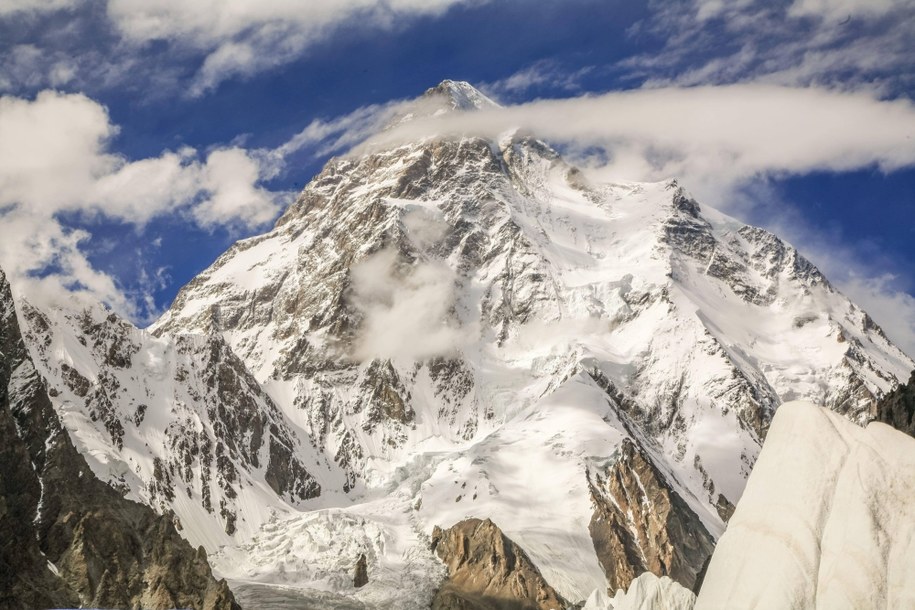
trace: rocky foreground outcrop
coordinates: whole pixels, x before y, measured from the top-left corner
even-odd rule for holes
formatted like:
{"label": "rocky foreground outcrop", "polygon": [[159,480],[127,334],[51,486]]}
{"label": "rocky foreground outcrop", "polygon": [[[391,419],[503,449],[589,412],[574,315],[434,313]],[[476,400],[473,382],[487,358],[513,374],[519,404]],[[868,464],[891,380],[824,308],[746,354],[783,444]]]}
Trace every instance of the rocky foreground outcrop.
{"label": "rocky foreground outcrop", "polygon": [[448,568],[448,576],[434,597],[431,606],[432,610],[560,610],[568,605],[545,580],[523,550],[503,534],[491,520],[467,519],[446,530],[435,527],[432,537],[433,550]]}
{"label": "rocky foreground outcrop", "polygon": [[5,275],[0,270],[0,465],[0,595],[0,608],[73,607],[235,609],[239,607],[224,581],[215,581],[203,550],[196,551],[178,535],[170,519],[157,515],[148,507],[126,500],[94,476],[85,460],[76,450],[52,406],[45,387],[23,343],[13,301]]}
{"label": "rocky foreground outcrop", "polygon": [[589,527],[597,556],[605,572],[611,594],[618,589],[626,590],[635,578],[645,572],[669,577],[689,589],[696,583],[698,572],[714,550],[714,540],[696,515],[672,489],[647,455],[636,447],[628,438],[620,446],[617,460],[603,472],[589,471],[589,481],[594,511]]}
{"label": "rocky foreground outcrop", "polygon": [[915,372],[913,372],[907,384],[901,385],[877,403],[875,421],[885,423],[911,436],[915,436]]}

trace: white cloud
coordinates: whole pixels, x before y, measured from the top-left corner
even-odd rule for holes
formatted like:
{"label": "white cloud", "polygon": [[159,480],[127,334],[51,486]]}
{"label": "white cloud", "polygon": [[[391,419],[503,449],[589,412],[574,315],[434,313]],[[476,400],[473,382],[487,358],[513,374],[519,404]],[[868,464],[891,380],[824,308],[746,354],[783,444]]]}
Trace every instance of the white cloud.
{"label": "white cloud", "polygon": [[238,221],[247,226],[253,227],[261,225],[273,219],[280,210],[275,194],[257,185],[263,177],[263,167],[245,151],[239,148],[216,150],[210,153],[201,169],[200,184],[209,196],[194,208],[193,214],[201,226],[224,224],[228,222]]}
{"label": "white cloud", "polygon": [[714,87],[644,89],[559,100],[539,101],[500,109],[416,119],[379,133],[356,150],[440,135],[470,134],[492,137],[518,127],[553,142],[567,143],[582,150],[600,148],[610,160],[600,168],[604,177],[631,180],[658,180],[674,176],[681,178],[699,195],[716,203],[737,184],[760,175],[801,174],[817,170],[844,171],[875,165],[886,172],[915,164],[915,105],[906,100],[884,101],[864,93],[845,93],[813,88],[796,88],[757,84],[742,84]]}
{"label": "white cloud", "polygon": [[498,99],[513,98],[521,95],[532,89],[543,86],[548,86],[569,91],[580,91],[580,80],[594,69],[590,66],[571,70],[552,60],[540,60],[498,81],[483,84],[480,88],[489,95]]}
{"label": "white cloud", "polygon": [[81,0],[4,0],[0,5],[0,17],[21,13],[38,13],[51,12],[76,6],[81,3]]}
{"label": "white cloud", "polygon": [[[45,91],[32,100],[0,96],[0,224],[4,237],[0,246],[0,263],[14,282],[40,284],[44,293],[52,294],[52,284],[81,290],[133,317],[137,303],[122,293],[111,277],[94,269],[81,249],[92,236],[83,231],[68,231],[59,219],[61,213],[77,214],[90,221],[95,215],[141,226],[157,216],[185,213],[205,229],[220,225],[238,225],[252,229],[271,220],[279,210],[277,196],[259,184],[276,173],[276,156],[234,147],[214,149],[204,158],[189,147],[176,152],[166,151],[157,157],[130,161],[110,151],[111,140],[119,129],[110,122],[106,109],[88,97]],[[46,275],[39,283],[34,278],[35,273]]]}
{"label": "white cloud", "polygon": [[305,148],[316,148],[316,155],[324,155],[351,147],[380,131],[409,106],[411,102],[395,101],[387,104],[361,107],[350,113],[330,120],[315,119],[276,150],[278,156],[285,157]]}
{"label": "white cloud", "polygon": [[907,6],[914,6],[912,0],[796,0],[789,6],[788,15],[814,17],[821,19],[841,22],[850,18],[874,18],[884,16],[899,8]]}
{"label": "white cloud", "polygon": [[276,0],[269,2],[254,0],[160,0],[156,2],[141,0],[108,0],[108,15],[125,39],[140,43],[155,40],[169,40],[205,52],[207,56],[189,92],[193,95],[201,95],[229,77],[249,75],[293,60],[312,45],[329,37],[344,23],[361,27],[389,29],[414,17],[443,14],[450,7],[470,0],[301,0]]}
{"label": "white cloud", "polygon": [[455,304],[455,274],[445,263],[430,261],[408,265],[398,261],[397,251],[386,249],[373,254],[351,270],[352,290],[350,300],[363,316],[352,355],[360,360],[401,358],[415,360],[452,355],[472,340],[475,329],[471,326],[461,326],[453,312]]}
{"label": "white cloud", "polygon": [[654,2],[651,16],[631,29],[636,36],[655,35],[665,43],[662,49],[625,58],[617,65],[645,86],[702,85],[742,82],[768,82],[786,85],[815,85],[847,90],[856,89],[878,90],[890,95],[909,89],[915,57],[910,53],[915,40],[915,0],[795,0],[791,2],[700,0],[687,0],[683,2]]}

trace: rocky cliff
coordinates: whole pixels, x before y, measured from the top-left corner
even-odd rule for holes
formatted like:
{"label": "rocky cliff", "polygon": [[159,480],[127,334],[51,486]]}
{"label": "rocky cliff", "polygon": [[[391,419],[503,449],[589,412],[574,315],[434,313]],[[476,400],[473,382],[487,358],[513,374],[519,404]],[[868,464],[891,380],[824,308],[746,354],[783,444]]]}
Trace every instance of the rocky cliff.
{"label": "rocky cliff", "polygon": [[546,582],[523,550],[505,536],[499,528],[489,520],[467,519],[446,530],[435,528],[432,537],[432,549],[448,568],[448,576],[434,596],[431,606],[433,610],[561,610],[568,605]]}
{"label": "rocky cliff", "polygon": [[910,435],[915,437],[915,371],[906,384],[902,384],[890,393],[883,397],[877,405],[875,419]]}
{"label": "rocky cliff", "polygon": [[595,508],[589,527],[598,558],[606,574],[609,592],[627,588],[636,577],[645,572],[661,576],[669,576],[685,587],[692,588],[696,582],[697,574],[714,550],[714,540],[697,516],[673,490],[647,456],[626,438],[620,446],[614,463],[603,472],[595,471],[589,473],[592,497]]}
{"label": "rocky cliff", "polygon": [[4,466],[0,471],[0,530],[3,536],[0,551],[0,606],[12,608],[63,606],[226,609],[239,608],[224,581],[214,580],[204,552],[196,551],[178,535],[170,518],[158,516],[148,507],[123,499],[115,490],[97,479],[73,445],[49,399],[44,382],[36,370],[22,340],[14,304],[4,275],[0,270],[0,444]]}

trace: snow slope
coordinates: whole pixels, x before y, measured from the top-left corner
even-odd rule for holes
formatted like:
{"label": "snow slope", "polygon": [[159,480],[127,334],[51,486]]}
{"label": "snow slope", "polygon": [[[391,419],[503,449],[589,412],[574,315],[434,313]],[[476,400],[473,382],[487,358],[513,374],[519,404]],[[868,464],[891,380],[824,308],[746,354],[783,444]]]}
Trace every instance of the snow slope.
{"label": "snow slope", "polygon": [[915,608],[915,462],[915,439],[878,422],[863,429],[832,413],[804,402],[791,402],[780,407],[742,499],[714,553],[696,605],[696,610],[735,608],[757,609],[803,608],[808,609]]}

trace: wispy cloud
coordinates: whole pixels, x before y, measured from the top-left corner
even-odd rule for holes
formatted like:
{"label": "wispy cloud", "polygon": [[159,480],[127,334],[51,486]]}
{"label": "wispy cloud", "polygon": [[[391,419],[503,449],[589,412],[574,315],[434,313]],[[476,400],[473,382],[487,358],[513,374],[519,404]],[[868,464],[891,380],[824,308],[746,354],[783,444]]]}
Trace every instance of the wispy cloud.
{"label": "wispy cloud", "polygon": [[748,0],[725,2],[718,0],[689,0],[680,2],[656,2],[651,18],[632,27],[631,34],[638,38],[659,38],[665,42],[661,51],[640,52],[619,63],[633,81],[649,86],[722,84],[740,82],[765,82],[789,85],[813,85],[845,90],[865,89],[892,96],[911,85],[915,59],[910,50],[915,44],[915,1],[903,0],[805,0],[768,2]]}
{"label": "wispy cloud", "polygon": [[570,92],[581,92],[581,79],[594,70],[592,66],[571,69],[554,60],[544,59],[533,63],[504,78],[493,82],[480,84],[480,89],[492,97],[504,101],[515,101],[522,98],[532,90],[548,87],[552,90],[562,90]]}
{"label": "wispy cloud", "polygon": [[391,30],[417,17],[441,15],[453,6],[465,3],[469,0],[326,0],[303,2],[295,0],[283,0],[271,2],[223,2],[219,0],[162,0],[152,3],[141,0],[108,0],[108,16],[124,39],[140,44],[152,41],[170,41],[184,47],[193,48],[204,54],[204,58],[189,90],[192,95],[200,95],[212,89],[225,79],[235,76],[246,76],[287,63],[299,57],[311,46],[328,38],[343,26]]}
{"label": "wispy cloud", "polygon": [[352,355],[359,360],[402,358],[416,360],[442,356],[451,356],[474,339],[478,329],[472,325],[462,325],[454,313],[457,276],[448,265],[440,261],[421,261],[410,265],[398,260],[397,251],[387,249],[374,254],[352,268],[352,289],[350,300],[363,317]]}
{"label": "wispy cloud", "polygon": [[356,151],[443,135],[478,135],[493,138],[510,129],[525,129],[551,142],[569,145],[573,150],[603,150],[601,169],[606,177],[636,180],[657,180],[673,176],[686,179],[701,196],[718,200],[736,184],[761,175],[800,174],[816,170],[843,171],[872,166],[888,171],[915,164],[915,141],[910,137],[915,120],[915,105],[905,100],[885,101],[865,93],[846,93],[814,88],[797,88],[758,84],[741,84],[715,87],[643,89],[558,100],[537,101],[499,109],[414,119],[375,135]]}

